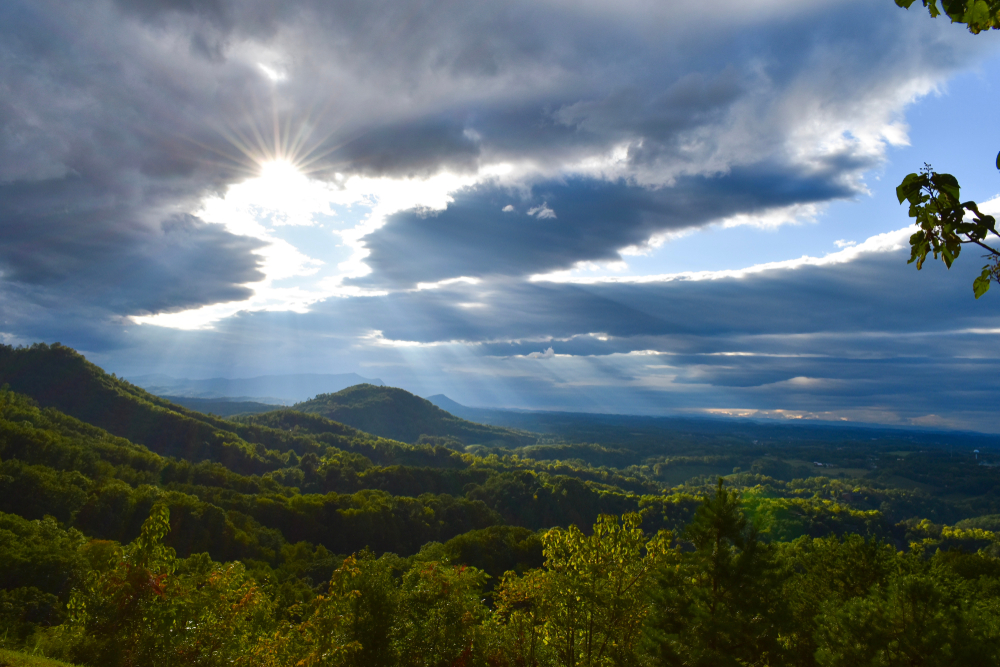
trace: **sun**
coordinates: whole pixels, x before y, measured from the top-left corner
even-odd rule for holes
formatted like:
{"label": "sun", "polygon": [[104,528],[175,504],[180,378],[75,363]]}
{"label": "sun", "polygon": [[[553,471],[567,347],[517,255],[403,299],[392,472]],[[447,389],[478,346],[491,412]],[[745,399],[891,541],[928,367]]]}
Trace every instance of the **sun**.
{"label": "sun", "polygon": [[257,206],[274,211],[284,212],[298,208],[297,204],[310,188],[310,181],[292,162],[285,160],[275,160],[262,163],[259,176],[244,184],[248,194]]}

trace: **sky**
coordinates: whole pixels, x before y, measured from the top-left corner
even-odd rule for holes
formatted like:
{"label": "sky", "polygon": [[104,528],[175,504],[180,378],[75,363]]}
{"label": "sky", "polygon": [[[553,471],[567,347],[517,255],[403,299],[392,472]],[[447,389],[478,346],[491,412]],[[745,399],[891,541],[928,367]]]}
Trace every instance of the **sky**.
{"label": "sky", "polygon": [[926,162],[959,177],[964,195],[1000,215],[1000,176],[993,165],[1000,146],[1000,33],[972,34],[915,6],[906,12],[889,0],[718,0],[712,3],[618,0],[447,2],[324,0],[8,0],[0,4],[0,343],[62,342],[125,378],[155,373],[192,378],[355,372],[425,396],[442,393],[465,405],[638,414],[725,415],[866,422],[1000,432],[995,403],[1000,384],[1000,285],[976,301],[970,285],[985,261],[968,249],[950,270],[930,260],[919,273],[908,261],[909,221],[894,186]]}

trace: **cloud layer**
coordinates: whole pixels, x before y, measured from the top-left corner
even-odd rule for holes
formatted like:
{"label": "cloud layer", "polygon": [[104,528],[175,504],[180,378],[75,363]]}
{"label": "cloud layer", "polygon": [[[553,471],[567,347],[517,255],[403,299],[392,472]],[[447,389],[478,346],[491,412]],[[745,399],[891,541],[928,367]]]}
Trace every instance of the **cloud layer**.
{"label": "cloud layer", "polygon": [[[526,1],[461,3],[184,0],[13,1],[0,8],[0,335],[12,342],[61,339],[124,369],[211,374],[365,369],[344,364],[376,365],[380,376],[416,390],[463,392],[466,402],[595,409],[775,409],[919,419],[947,410],[979,425],[973,394],[995,388],[995,362],[980,342],[999,324],[953,294],[968,292],[963,268],[930,280],[906,267],[898,252],[856,252],[847,263],[778,268],[714,280],[641,279],[587,284],[530,280],[586,264],[623,265],[675,234],[742,221],[779,225],[864,196],[891,147],[907,143],[906,107],[991,46],[886,2],[716,1],[695,11],[683,3]],[[334,208],[297,202],[294,225],[249,203],[250,224],[211,218],[212,206],[275,159],[288,161],[328,193]],[[218,309],[214,330],[185,332],[138,323],[199,308]],[[933,378],[936,399],[914,392],[923,377]]]}

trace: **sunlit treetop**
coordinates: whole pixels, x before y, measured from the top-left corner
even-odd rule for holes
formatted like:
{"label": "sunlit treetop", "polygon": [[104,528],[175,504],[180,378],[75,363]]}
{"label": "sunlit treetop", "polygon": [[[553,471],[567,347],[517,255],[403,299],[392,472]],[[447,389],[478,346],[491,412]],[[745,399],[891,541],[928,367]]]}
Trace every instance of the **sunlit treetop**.
{"label": "sunlit treetop", "polygon": [[[931,16],[936,17],[944,13],[955,23],[965,24],[972,33],[977,34],[985,30],[1000,29],[1000,0],[940,0],[940,9],[937,0],[921,0],[924,6],[928,8]],[[897,5],[907,9],[917,1],[915,0],[895,0]]]}

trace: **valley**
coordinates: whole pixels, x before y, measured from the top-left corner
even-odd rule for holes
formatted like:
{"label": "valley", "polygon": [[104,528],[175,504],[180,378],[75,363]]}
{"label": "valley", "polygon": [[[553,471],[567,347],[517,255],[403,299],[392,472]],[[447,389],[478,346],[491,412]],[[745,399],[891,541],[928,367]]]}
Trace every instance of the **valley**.
{"label": "valley", "polygon": [[[467,421],[399,388],[362,384],[267,412],[247,411],[224,419],[183,407],[107,374],[67,347],[0,348],[0,501],[0,613],[9,646],[46,646],[53,657],[78,658],[82,649],[51,634],[72,621],[72,601],[84,582],[103,575],[97,552],[139,548],[158,511],[165,518],[155,542],[194,580],[199,567],[256,582],[275,610],[316,607],[320,595],[359,557],[398,578],[397,588],[431,562],[469,569],[478,578],[465,584],[483,592],[488,605],[475,614],[498,613],[517,578],[550,571],[557,558],[551,540],[574,529],[584,543],[601,523],[620,516],[642,540],[665,539],[671,558],[681,558],[707,503],[727,492],[739,500],[737,511],[769,549],[803,548],[812,541],[864,539],[909,559],[937,553],[970,553],[994,560],[1000,520],[999,438],[982,434],[865,427],[537,413],[494,415],[494,426]],[[652,558],[649,544],[632,557]]]}

